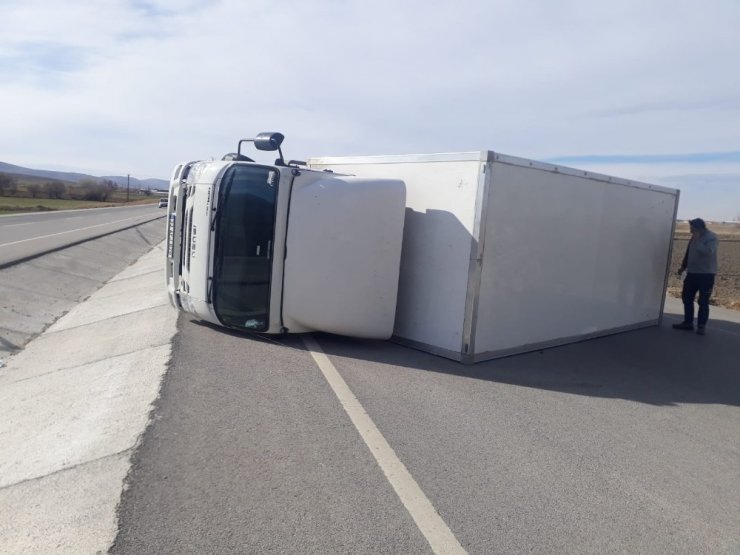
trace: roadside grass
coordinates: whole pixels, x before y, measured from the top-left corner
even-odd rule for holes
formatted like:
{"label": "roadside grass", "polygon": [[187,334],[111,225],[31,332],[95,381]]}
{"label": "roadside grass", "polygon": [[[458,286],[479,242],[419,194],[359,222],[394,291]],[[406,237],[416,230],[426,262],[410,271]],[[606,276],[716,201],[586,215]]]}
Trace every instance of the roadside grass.
{"label": "roadside grass", "polygon": [[[161,196],[155,192],[149,195],[143,194],[136,190],[132,191],[120,186],[109,187],[105,182],[80,184],[54,179],[48,179],[32,176],[10,174],[15,183],[14,189],[6,191],[7,196],[0,196],[0,215],[35,212],[123,206],[158,203]],[[103,201],[97,200],[85,200],[88,199],[107,198]]]}
{"label": "roadside grass", "polygon": [[120,200],[114,197],[114,201],[103,201],[105,202],[94,201],[59,199],[20,197],[0,197],[0,214],[8,214],[47,211],[93,208],[137,205],[144,204],[153,204],[158,202],[158,197],[153,196],[142,199],[138,198],[129,202],[125,202],[125,194],[124,199]]}

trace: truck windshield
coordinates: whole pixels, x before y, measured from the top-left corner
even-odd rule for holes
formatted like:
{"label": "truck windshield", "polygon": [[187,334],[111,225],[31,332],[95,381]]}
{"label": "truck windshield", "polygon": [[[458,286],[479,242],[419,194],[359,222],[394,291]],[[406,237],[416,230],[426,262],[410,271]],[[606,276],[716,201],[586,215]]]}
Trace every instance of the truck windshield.
{"label": "truck windshield", "polygon": [[278,175],[274,168],[246,165],[236,165],[228,169],[224,177],[219,201],[215,242],[215,253],[213,283],[214,309],[219,319],[224,325],[258,331],[266,331],[268,326],[270,287]]}

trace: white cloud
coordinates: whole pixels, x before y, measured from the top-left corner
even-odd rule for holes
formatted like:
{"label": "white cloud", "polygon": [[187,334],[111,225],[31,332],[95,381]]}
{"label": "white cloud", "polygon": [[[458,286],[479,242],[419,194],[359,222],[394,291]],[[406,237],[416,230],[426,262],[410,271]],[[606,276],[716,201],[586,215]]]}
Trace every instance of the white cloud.
{"label": "white cloud", "polygon": [[[14,164],[106,174],[127,172],[138,177],[168,177],[171,167],[182,160],[216,157],[234,149],[238,139],[268,129],[286,133],[285,154],[293,158],[324,155],[490,150],[539,159],[567,156],[690,153],[739,150],[740,80],[734,70],[740,53],[740,4],[733,0],[707,2],[626,0],[612,5],[581,0],[410,2],[313,1],[251,2],[99,1],[63,5],[46,0],[4,1],[0,30],[0,101],[6,108],[0,118],[0,160]],[[727,174],[708,164],[687,169],[660,164],[639,173],[662,183],[671,176]]]}

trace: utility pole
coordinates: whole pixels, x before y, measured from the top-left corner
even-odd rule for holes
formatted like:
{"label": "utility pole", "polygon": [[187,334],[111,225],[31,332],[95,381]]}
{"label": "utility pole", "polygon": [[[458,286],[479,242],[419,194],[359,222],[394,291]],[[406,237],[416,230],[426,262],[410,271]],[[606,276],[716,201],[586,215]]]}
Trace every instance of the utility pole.
{"label": "utility pole", "polygon": [[128,204],[129,200],[129,192],[130,178],[130,174],[127,174],[127,194],[126,201]]}

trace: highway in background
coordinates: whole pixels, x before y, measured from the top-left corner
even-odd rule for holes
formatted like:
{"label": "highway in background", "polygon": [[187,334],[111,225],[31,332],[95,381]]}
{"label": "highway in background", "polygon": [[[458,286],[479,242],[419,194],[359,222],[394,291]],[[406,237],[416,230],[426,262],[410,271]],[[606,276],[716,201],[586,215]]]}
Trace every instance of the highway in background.
{"label": "highway in background", "polygon": [[58,249],[135,226],[165,216],[167,210],[158,208],[156,204],[132,206],[62,211],[27,213],[0,217],[0,268]]}

